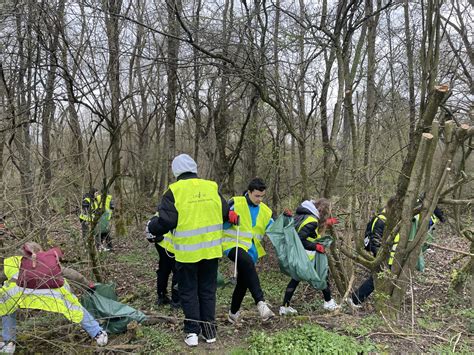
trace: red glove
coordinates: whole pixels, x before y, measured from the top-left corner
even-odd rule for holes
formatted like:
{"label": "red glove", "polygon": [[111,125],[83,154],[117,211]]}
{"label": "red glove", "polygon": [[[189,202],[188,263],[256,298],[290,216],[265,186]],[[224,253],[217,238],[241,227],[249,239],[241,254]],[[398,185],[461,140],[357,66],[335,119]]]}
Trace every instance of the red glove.
{"label": "red glove", "polygon": [[315,248],[317,252],[321,253],[325,253],[325,249],[324,245],[317,243],[316,246],[316,248]]}
{"label": "red glove", "polygon": [[288,208],[285,208],[283,212],[283,215],[288,217],[292,217],[293,215],[292,211]]}
{"label": "red glove", "polygon": [[326,220],[325,225],[328,227],[332,227],[334,225],[339,223],[338,219],[334,217],[331,217]]}
{"label": "red glove", "polygon": [[240,217],[236,212],[231,210],[228,215],[228,220],[231,224],[235,225],[239,225],[240,223]]}

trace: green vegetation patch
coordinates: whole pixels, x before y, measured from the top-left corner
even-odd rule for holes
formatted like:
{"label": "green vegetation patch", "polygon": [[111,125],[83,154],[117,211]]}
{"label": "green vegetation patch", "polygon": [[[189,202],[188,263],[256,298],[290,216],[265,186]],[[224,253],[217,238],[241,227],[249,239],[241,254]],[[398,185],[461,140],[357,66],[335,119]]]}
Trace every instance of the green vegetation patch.
{"label": "green vegetation patch", "polygon": [[181,353],[182,348],[178,342],[176,335],[165,330],[153,327],[143,327],[143,338],[142,343],[145,343],[142,353],[150,354],[169,353]]}
{"label": "green vegetation patch", "polygon": [[364,336],[369,334],[375,331],[375,330],[383,325],[383,320],[379,316],[375,315],[370,315],[360,319],[353,319],[349,322],[345,322],[342,326],[342,329],[351,335],[358,336]]}
{"label": "green vegetation patch", "polygon": [[247,353],[254,354],[280,354],[287,353],[310,354],[318,353],[325,354],[342,353],[346,354],[365,353],[375,350],[375,346],[367,341],[360,343],[350,337],[339,335],[336,333],[330,332],[317,325],[304,325],[304,326],[285,331],[278,332],[271,335],[262,332],[258,332],[251,336],[249,340],[250,345]]}

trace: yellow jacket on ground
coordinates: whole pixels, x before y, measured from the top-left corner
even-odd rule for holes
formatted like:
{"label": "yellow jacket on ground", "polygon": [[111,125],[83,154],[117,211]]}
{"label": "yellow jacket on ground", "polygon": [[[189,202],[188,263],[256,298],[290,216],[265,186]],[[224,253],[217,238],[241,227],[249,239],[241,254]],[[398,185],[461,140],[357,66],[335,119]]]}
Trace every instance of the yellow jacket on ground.
{"label": "yellow jacket on ground", "polygon": [[66,281],[63,287],[52,289],[32,289],[20,287],[16,284],[19,272],[22,256],[13,256],[4,259],[4,273],[7,279],[0,289],[0,316],[8,315],[14,312],[19,308],[24,309],[35,309],[64,314],[63,315],[69,320],[75,323],[80,323],[83,318],[83,309],[78,299],[71,292],[69,286]]}

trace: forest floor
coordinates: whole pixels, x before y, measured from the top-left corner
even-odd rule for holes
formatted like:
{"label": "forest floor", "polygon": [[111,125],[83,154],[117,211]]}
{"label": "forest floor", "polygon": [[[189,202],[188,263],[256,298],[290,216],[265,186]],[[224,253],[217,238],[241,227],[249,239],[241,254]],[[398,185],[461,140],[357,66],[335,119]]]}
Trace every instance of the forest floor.
{"label": "forest floor", "polygon": [[[373,299],[369,299],[359,311],[354,312],[345,305],[337,312],[332,313],[322,310],[322,294],[302,282],[293,297],[292,306],[298,310],[298,317],[278,317],[278,310],[289,278],[279,272],[277,261],[270,245],[266,248],[269,254],[258,266],[259,275],[266,299],[277,316],[266,324],[261,322],[250,294],[246,296],[243,303],[244,323],[235,327],[226,320],[233,288],[230,284],[218,289],[216,315],[218,326],[217,343],[209,344],[201,341],[198,347],[191,349],[184,345],[182,327],[183,313],[166,306],[156,307],[156,272],[158,257],[155,249],[144,238],[141,230],[135,229],[126,239],[114,240],[115,248],[113,252],[100,254],[107,282],[115,282],[119,299],[144,312],[172,317],[174,321],[164,321],[153,325],[143,326],[121,335],[111,335],[107,347],[99,349],[79,327],[68,323],[60,316],[52,314],[24,314],[20,312],[18,326],[18,351],[26,353],[94,353],[184,353],[205,354],[283,353],[293,349],[296,354],[307,348],[315,352],[333,352],[334,343],[352,341],[365,345],[364,351],[390,353],[473,353],[474,311],[471,307],[472,291],[465,289],[460,295],[449,288],[451,272],[465,263],[465,259],[452,263],[460,254],[444,250],[432,248],[425,254],[426,268],[423,273],[416,272],[413,276],[414,303],[408,292],[399,320],[390,321],[375,312]],[[49,242],[62,247],[65,252],[67,264],[87,274],[82,260],[86,260],[85,250],[80,237],[80,226],[71,220],[62,222],[55,232],[51,234]],[[440,245],[461,250],[468,250],[467,243],[441,228],[435,242]],[[318,329],[328,329],[329,345],[317,344],[312,328],[298,328],[308,324]],[[223,257],[219,270],[228,278],[232,272],[232,263]],[[368,275],[364,270],[357,270],[356,286]],[[299,342],[316,343],[298,348]],[[340,296],[333,290],[335,299],[340,302]]]}

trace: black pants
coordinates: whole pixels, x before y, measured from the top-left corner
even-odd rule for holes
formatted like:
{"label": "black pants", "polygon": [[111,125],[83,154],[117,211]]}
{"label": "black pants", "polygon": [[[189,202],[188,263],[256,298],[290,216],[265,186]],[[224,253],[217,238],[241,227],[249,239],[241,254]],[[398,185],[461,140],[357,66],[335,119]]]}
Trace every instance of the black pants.
{"label": "black pants", "polygon": [[[261,288],[259,278],[252,258],[243,248],[239,248],[237,255],[237,282],[232,297],[231,308],[231,312],[235,314],[239,310],[248,288],[256,304],[260,301],[264,301],[263,292]],[[228,256],[230,260],[235,261],[236,248],[234,248],[229,252]]]}
{"label": "black pants", "polygon": [[179,293],[182,308],[186,319],[184,322],[184,333],[194,333],[198,334],[202,331],[203,336],[208,339],[216,337],[215,313],[217,281],[218,259],[203,260],[195,263],[186,263],[176,262],[176,269],[178,277]]}
{"label": "black pants", "polygon": [[167,287],[170,274],[173,272],[172,281],[172,289],[171,293],[172,297],[172,301],[175,303],[179,303],[179,297],[177,285],[178,285],[176,269],[175,268],[175,263],[174,254],[168,252],[161,246],[155,243],[155,246],[159,255],[159,263],[157,271],[156,269],[157,278],[156,287],[157,293],[159,298],[164,297],[167,293]]}
{"label": "black pants", "polygon": [[[285,293],[283,303],[284,306],[289,306],[292,297],[298,285],[299,285],[300,281],[295,280],[291,279],[285,291]],[[326,289],[322,290],[323,297],[326,302],[330,301],[332,299],[329,282],[327,282],[327,286]]]}
{"label": "black pants", "polygon": [[[371,294],[374,290],[374,280],[371,274],[359,287],[358,289],[351,294],[351,296],[353,303],[357,305],[365,301]],[[371,251],[374,256],[376,256],[378,249],[378,247],[372,244],[369,244],[370,251]]]}
{"label": "black pants", "polygon": [[88,236],[89,232],[89,222],[87,221],[81,220],[81,226],[82,236],[85,241],[87,241]]}

